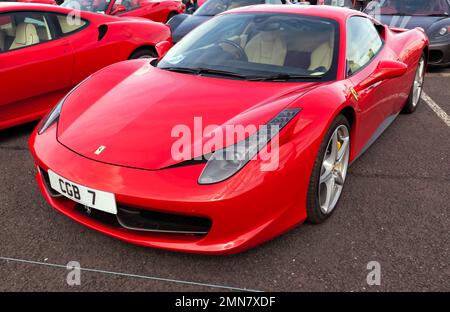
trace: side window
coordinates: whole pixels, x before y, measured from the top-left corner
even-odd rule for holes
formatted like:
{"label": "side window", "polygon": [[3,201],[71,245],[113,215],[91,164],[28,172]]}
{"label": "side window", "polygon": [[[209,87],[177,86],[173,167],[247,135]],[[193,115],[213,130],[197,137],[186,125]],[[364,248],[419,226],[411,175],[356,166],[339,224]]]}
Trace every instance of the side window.
{"label": "side window", "polygon": [[58,14],[57,17],[57,21],[61,31],[62,35],[68,35],[77,31],[80,30],[87,25],[87,22],[81,18],[63,14]]}
{"label": "side window", "polygon": [[46,42],[55,39],[51,30],[45,13],[35,12],[17,12],[9,14],[0,15],[0,51],[4,52],[18,49]]}
{"label": "side window", "polygon": [[284,4],[285,2],[286,1],[278,0],[266,0],[266,3],[269,4]]}
{"label": "side window", "polygon": [[347,23],[347,49],[346,53],[347,63],[347,74],[350,75],[354,73],[367,64],[372,60],[381,48],[383,43],[373,23],[367,18],[357,16],[359,17],[351,17]]}

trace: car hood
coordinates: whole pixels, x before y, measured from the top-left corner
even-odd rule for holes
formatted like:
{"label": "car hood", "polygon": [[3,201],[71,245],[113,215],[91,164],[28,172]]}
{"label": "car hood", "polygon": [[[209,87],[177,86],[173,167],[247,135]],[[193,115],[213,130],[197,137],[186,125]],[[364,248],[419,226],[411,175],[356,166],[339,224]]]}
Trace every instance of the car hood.
{"label": "car hood", "polygon": [[381,15],[381,22],[392,27],[399,27],[403,28],[412,29],[416,27],[420,27],[424,29],[427,33],[429,35],[428,31],[433,24],[443,19],[448,18],[444,16],[440,17],[441,16],[415,16]]}
{"label": "car hood", "polygon": [[[91,159],[115,165],[152,170],[164,168],[182,162],[172,157],[172,147],[181,136],[179,131],[190,131],[188,140],[192,158],[204,155],[202,148],[211,137],[212,133],[221,130],[227,125],[264,125],[279,112],[309,89],[314,87],[317,83],[256,82],[208,77],[171,72],[155,68],[149,64],[148,60],[137,60],[120,63],[109,67],[96,74],[80,86],[68,96],[63,106],[59,120],[57,137],[59,142],[74,152]],[[235,142],[220,142],[214,147],[217,150]],[[99,155],[95,153],[100,146],[106,147]],[[202,129],[206,131],[207,135],[201,136]]]}
{"label": "car hood", "polygon": [[179,41],[188,33],[203,23],[207,21],[213,17],[211,16],[190,15],[184,19],[175,29],[172,34],[173,42],[175,43]]}

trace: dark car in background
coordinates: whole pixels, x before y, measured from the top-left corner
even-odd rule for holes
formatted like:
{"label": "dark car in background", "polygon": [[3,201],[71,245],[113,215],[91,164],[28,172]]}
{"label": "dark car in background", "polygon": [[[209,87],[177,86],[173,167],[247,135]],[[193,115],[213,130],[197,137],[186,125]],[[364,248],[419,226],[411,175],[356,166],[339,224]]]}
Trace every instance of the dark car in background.
{"label": "dark car in background", "polygon": [[365,13],[371,15],[379,20],[383,23],[392,27],[404,28],[411,29],[416,27],[420,27],[424,29],[428,36],[430,41],[429,64],[437,66],[450,66],[450,0],[379,0],[370,2],[365,9]]}
{"label": "dark car in background", "polygon": [[170,19],[167,24],[170,26],[172,33],[172,39],[174,44],[181,40],[185,35],[198,26],[210,19],[216,15],[225,11],[240,7],[261,4],[283,4],[290,3],[285,0],[209,0],[201,6],[194,14],[179,14]]}
{"label": "dark car in background", "polygon": [[314,1],[308,1],[312,4],[318,4],[335,6],[340,7],[350,8],[358,10],[362,10],[367,2],[369,2],[366,0],[318,0]]}
{"label": "dark car in background", "polygon": [[334,6],[350,8],[353,8],[355,3],[355,1],[353,0],[321,0],[323,1],[319,1],[319,4],[329,5]]}

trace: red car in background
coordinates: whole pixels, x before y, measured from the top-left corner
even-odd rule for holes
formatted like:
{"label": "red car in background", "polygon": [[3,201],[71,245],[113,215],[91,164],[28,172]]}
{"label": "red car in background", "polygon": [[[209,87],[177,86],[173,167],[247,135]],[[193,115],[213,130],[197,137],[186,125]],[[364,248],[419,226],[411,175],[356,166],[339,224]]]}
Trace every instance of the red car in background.
{"label": "red car in background", "polygon": [[[140,17],[150,19],[157,22],[165,23],[172,17],[185,11],[185,5],[179,0],[101,0],[67,0],[61,5],[64,7],[73,8],[81,10],[110,15],[115,15],[123,17]],[[35,0],[38,1],[52,1],[50,0]]]}
{"label": "red car in background", "polygon": [[161,42],[167,46],[171,46],[171,37],[169,28],[162,24],[141,19],[123,18],[80,11],[75,12],[78,16],[72,16],[74,11],[61,7],[35,4],[13,3],[0,3],[0,86],[3,91],[0,97],[0,129],[31,121],[41,117],[64,96],[67,92],[81,81],[96,71],[111,64],[128,59],[157,56],[155,45]]}

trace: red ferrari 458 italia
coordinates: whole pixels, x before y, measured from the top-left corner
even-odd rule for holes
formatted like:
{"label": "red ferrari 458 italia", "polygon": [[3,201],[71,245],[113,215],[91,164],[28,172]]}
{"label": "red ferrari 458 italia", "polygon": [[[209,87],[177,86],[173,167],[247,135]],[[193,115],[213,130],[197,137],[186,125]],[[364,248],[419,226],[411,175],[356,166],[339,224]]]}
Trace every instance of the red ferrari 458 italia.
{"label": "red ferrari 458 italia", "polygon": [[44,118],[31,137],[30,146],[38,170],[37,181],[46,200],[63,214],[91,228],[131,243],[180,251],[216,254],[235,253],[264,242],[304,221],[321,224],[335,209],[343,190],[349,164],[365,151],[400,112],[412,113],[419,103],[427,60],[428,40],[422,29],[392,29],[355,10],[321,6],[293,6],[257,5],[224,12],[194,30],[158,60],[137,60],[115,64],[96,73],[73,90]]}
{"label": "red ferrari 458 italia", "polygon": [[0,129],[31,121],[42,117],[74,86],[94,72],[110,64],[129,59],[157,56],[155,46],[162,42],[170,44],[171,36],[169,28],[162,24],[140,19],[127,19],[85,12],[76,12],[62,7],[30,4],[6,3],[0,5],[0,83],[3,91],[0,100]]}
{"label": "red ferrari 458 italia", "polygon": [[[165,23],[172,17],[185,11],[185,5],[179,0],[67,0],[61,5],[63,6],[93,12],[104,14],[121,16],[126,17],[140,17],[150,19],[157,22]],[[41,0],[32,0],[35,1],[43,1]]]}

